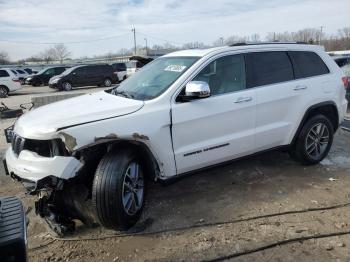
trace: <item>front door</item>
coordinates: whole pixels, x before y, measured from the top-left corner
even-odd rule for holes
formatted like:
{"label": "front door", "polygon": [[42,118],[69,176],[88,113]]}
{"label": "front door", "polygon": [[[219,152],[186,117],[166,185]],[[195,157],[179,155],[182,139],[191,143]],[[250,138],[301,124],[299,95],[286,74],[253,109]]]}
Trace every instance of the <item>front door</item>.
{"label": "front door", "polygon": [[255,106],[255,89],[247,89],[245,70],[245,60],[244,55],[238,55],[229,55],[218,58],[210,63],[192,80],[195,81],[204,81],[208,83],[211,90],[211,96],[207,98],[195,100],[188,102],[175,102],[172,106],[172,125],[173,145],[178,175],[183,173],[229,160],[254,152]]}

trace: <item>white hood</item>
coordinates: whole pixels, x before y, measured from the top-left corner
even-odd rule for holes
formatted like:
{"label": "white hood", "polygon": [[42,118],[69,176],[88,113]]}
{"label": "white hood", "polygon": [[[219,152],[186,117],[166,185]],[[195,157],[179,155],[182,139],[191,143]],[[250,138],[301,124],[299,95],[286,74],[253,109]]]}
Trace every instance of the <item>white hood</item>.
{"label": "white hood", "polygon": [[54,134],[58,129],[81,124],[120,116],[132,113],[142,108],[144,102],[113,95],[112,95],[103,91],[98,93],[84,95],[64,100],[44,106],[28,112],[20,117],[17,121],[14,128],[15,133],[25,138],[40,139],[48,139],[48,136]]}

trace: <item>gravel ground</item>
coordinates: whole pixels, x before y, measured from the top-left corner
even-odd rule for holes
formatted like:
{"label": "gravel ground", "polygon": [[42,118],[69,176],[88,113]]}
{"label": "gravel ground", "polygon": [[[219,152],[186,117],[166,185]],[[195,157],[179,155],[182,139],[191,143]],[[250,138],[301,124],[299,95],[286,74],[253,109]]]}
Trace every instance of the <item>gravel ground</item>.
{"label": "gravel ground", "polygon": [[[13,182],[4,175],[3,166],[0,167],[0,195],[16,195],[23,200],[29,219],[29,261],[195,261],[225,258],[231,261],[350,261],[350,223],[348,219],[350,215],[350,147],[350,133],[339,130],[334,140],[334,144],[328,157],[316,166],[302,166],[290,159],[287,153],[275,151],[237,161],[230,164],[185,177],[171,185],[151,184],[148,190],[147,201],[141,220],[137,227],[143,230],[137,235],[116,236],[114,232],[99,228],[89,229],[78,223],[76,233],[67,239],[53,239],[42,220],[34,214],[32,197],[25,194],[21,185]],[[15,95],[2,100],[11,107],[30,100],[30,96],[54,92],[46,87],[25,87]],[[7,147],[1,130],[0,143],[0,151],[2,155]],[[14,120],[1,120],[0,127],[2,129],[10,125]],[[94,92],[102,88],[85,88],[73,92]]]}

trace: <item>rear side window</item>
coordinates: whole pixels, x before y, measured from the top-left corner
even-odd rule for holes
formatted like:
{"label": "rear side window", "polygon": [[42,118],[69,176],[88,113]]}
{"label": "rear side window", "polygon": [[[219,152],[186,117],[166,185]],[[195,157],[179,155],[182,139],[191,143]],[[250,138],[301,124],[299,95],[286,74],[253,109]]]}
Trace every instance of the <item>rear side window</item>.
{"label": "rear side window", "polygon": [[9,75],[7,71],[5,70],[0,70],[0,77],[8,77]]}
{"label": "rear side window", "polygon": [[328,68],[323,61],[317,54],[313,52],[297,51],[290,51],[289,54],[293,63],[295,74],[295,78],[297,79],[316,76],[320,75],[327,74],[330,72]]}
{"label": "rear side window", "polygon": [[294,79],[293,68],[290,60],[286,52],[281,52],[277,51],[275,52],[265,52],[249,53],[246,55],[247,63],[247,83],[249,88],[254,87],[272,84],[293,80]]}

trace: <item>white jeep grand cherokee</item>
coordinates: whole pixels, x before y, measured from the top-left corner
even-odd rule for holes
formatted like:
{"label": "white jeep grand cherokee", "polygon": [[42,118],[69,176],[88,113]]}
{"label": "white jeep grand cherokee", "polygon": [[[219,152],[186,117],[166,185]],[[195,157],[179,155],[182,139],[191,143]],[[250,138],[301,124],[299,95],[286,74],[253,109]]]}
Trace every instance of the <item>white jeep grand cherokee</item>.
{"label": "white jeep grand cherokee", "polygon": [[333,136],[343,119],[347,106],[345,95],[347,80],[335,62],[324,52],[322,47],[295,43],[243,44],[203,50],[192,50],[175,52],[157,59],[143,68],[116,88],[51,104],[26,113],[16,121],[12,134],[12,143],[6,154],[4,162],[7,174],[23,183],[32,194],[37,194],[36,210],[58,233],[75,227],[71,219],[79,219],[88,225],[98,222],[105,227],[115,229],[127,229],[137,222],[144,204],[146,179],[165,180],[176,177],[204,168],[266,150],[287,146],[293,158],[304,164],[316,164],[326,156],[332,144]]}

